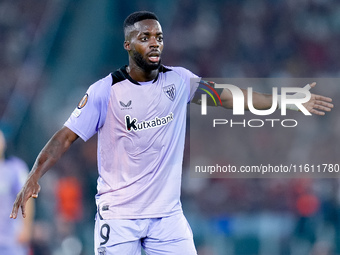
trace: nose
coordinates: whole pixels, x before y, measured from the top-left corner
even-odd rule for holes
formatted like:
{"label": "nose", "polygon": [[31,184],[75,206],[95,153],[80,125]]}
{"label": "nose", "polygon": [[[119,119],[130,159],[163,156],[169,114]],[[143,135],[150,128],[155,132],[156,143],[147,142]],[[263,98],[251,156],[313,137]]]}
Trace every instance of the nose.
{"label": "nose", "polygon": [[160,44],[160,43],[157,39],[156,37],[151,37],[150,40],[150,46],[149,44],[150,48],[159,48]]}

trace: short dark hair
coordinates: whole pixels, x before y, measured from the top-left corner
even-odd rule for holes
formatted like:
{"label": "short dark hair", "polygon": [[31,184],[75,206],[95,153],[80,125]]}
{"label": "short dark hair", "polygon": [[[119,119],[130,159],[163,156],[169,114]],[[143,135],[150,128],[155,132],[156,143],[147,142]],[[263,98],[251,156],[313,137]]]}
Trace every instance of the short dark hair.
{"label": "short dark hair", "polygon": [[149,19],[157,20],[158,22],[158,18],[153,12],[145,11],[138,11],[131,14],[125,19],[123,27],[124,29],[124,31],[127,27],[132,26],[137,22],[144,20]]}

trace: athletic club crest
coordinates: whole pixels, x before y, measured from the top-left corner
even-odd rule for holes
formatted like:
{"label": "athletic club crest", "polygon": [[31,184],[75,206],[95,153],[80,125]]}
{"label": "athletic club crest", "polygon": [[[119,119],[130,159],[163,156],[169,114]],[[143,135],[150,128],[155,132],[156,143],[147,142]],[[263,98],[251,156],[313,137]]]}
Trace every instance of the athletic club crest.
{"label": "athletic club crest", "polygon": [[176,95],[176,88],[174,84],[170,84],[172,85],[168,85],[164,87],[163,86],[163,90],[166,95],[169,99],[173,101]]}
{"label": "athletic club crest", "polygon": [[106,247],[99,247],[98,250],[98,254],[101,255],[106,255]]}

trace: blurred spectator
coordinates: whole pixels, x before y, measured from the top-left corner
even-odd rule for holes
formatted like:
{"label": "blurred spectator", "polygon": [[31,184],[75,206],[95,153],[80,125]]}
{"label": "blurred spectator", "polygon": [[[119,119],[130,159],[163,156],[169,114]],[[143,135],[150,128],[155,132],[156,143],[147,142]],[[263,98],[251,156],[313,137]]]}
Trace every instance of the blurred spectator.
{"label": "blurred spectator", "polygon": [[18,158],[13,157],[9,158],[5,158],[5,151],[6,147],[4,133],[0,130],[0,191],[1,210],[0,211],[0,255],[28,255],[32,231],[34,208],[32,199],[28,202],[26,210],[26,218],[15,221],[11,220],[8,215],[11,210],[11,206],[15,199],[18,192],[24,184],[28,173],[28,169],[25,163]]}

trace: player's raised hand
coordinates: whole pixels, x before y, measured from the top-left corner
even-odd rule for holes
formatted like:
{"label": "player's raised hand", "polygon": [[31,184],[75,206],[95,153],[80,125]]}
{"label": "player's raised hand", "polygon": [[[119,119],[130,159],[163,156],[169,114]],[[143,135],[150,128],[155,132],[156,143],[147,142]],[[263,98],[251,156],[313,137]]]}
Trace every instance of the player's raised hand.
{"label": "player's raised hand", "polygon": [[14,203],[11,214],[10,213],[10,218],[16,219],[20,206],[22,213],[22,215],[25,219],[26,215],[26,204],[28,200],[32,197],[33,198],[37,198],[40,190],[40,186],[36,180],[31,176],[31,178],[29,177],[21,190],[18,194]]}
{"label": "player's raised hand", "polygon": [[[303,104],[304,106],[310,113],[318,115],[325,115],[325,112],[330,112],[333,107],[334,107],[332,103],[332,99],[328,97],[323,96],[314,94],[311,94],[311,99],[307,102]],[[308,85],[306,85],[310,87],[309,89],[313,88],[317,85],[316,84],[314,81],[312,84]]]}

